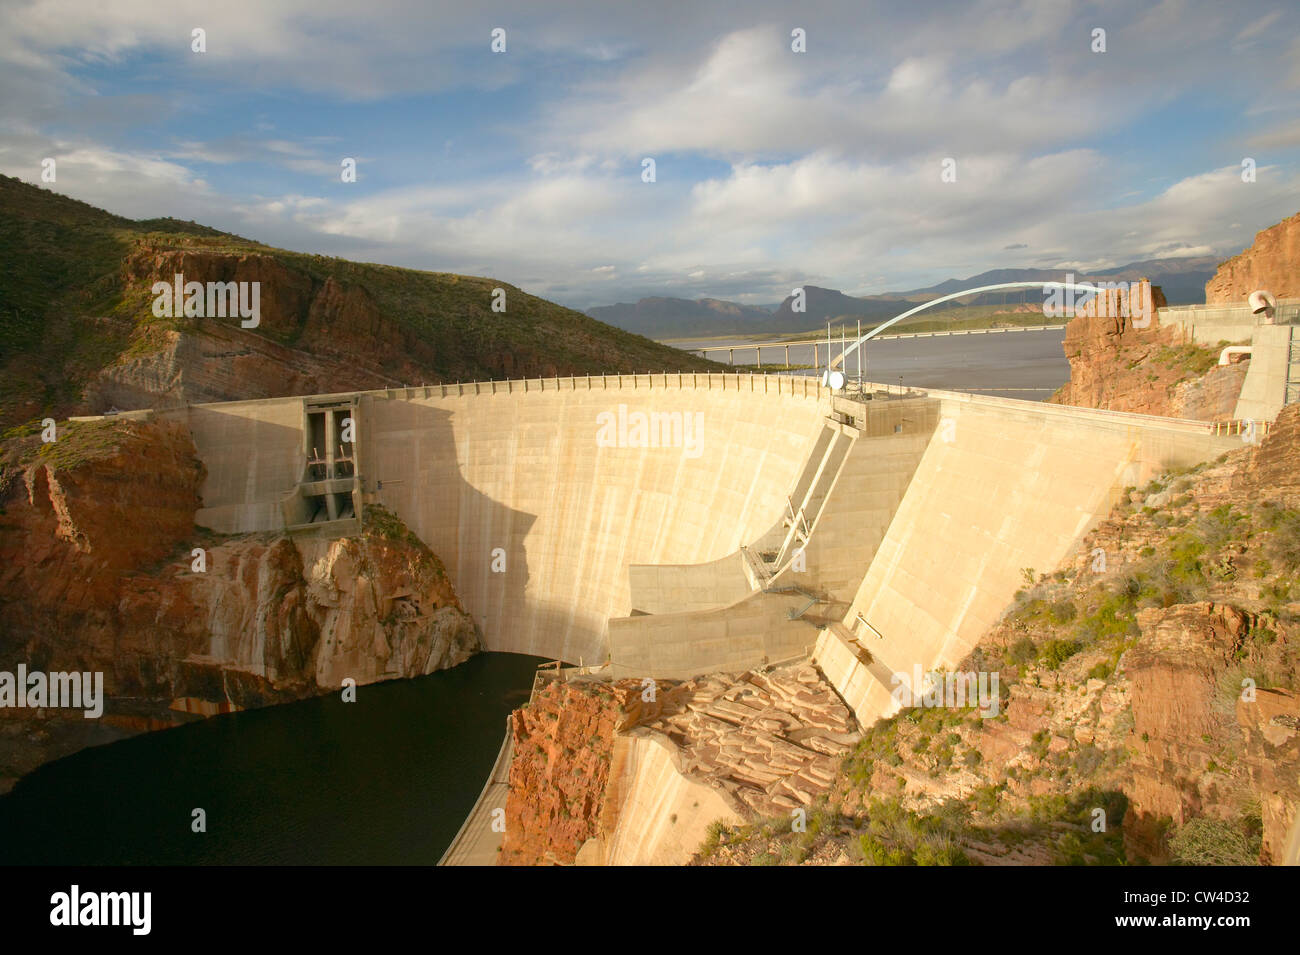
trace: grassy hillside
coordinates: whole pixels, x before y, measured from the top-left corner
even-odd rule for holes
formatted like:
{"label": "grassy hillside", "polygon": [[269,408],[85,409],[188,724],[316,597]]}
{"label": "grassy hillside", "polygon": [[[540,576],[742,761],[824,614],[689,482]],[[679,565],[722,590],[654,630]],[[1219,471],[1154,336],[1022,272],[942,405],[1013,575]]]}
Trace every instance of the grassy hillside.
{"label": "grassy hillside", "polygon": [[[130,220],[16,179],[0,176],[0,250],[6,265],[0,276],[0,425],[7,426],[39,416],[89,410],[82,399],[86,385],[106,369],[167,346],[164,330],[199,336],[212,332],[212,321],[238,328],[236,319],[156,319],[151,312],[152,295],[139,265],[169,254],[193,252],[216,269],[254,256],[272,262],[258,272],[281,277],[291,305],[287,319],[265,324],[253,333],[268,342],[341,361],[352,357],[396,381],[443,381],[546,375],[718,368],[715,364],[613,327],[493,279],[411,270],[286,251],[194,223],[171,219]],[[320,294],[330,281],[350,295],[348,308],[363,302],[361,322],[348,310],[326,316],[335,325],[323,336],[319,328]],[[491,312],[492,289],[507,289],[507,313]],[[263,312],[278,290],[262,287]],[[211,281],[216,275],[186,276]],[[377,322],[383,334],[371,334]]]}

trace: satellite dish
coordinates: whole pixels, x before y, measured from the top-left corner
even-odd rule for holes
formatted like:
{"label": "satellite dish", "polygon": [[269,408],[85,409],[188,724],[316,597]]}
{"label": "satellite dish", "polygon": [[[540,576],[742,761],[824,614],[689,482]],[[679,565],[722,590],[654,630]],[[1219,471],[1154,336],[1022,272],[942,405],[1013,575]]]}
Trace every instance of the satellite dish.
{"label": "satellite dish", "polygon": [[845,377],[843,373],[839,371],[832,371],[824,375],[824,383],[829,385],[832,390],[837,391],[841,390],[844,386],[845,382]]}

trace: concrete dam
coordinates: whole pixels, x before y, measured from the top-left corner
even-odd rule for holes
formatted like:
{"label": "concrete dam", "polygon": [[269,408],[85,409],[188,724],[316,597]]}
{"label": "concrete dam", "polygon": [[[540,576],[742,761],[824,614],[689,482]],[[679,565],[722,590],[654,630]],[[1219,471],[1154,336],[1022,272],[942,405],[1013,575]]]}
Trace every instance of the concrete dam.
{"label": "concrete dam", "polygon": [[200,405],[165,413],[187,422],[208,472],[197,523],[225,533],[273,531],[330,536],[354,532],[365,504],[381,504],[395,513],[442,559],[488,650],[532,654],[603,669],[610,676],[681,678],[815,655],[826,675],[864,724],[890,711],[890,674],[955,666],[1009,605],[1026,569],[1053,570],[1125,491],[1164,469],[1210,459],[1241,443],[1197,422],[934,391],[833,393],[808,377],[672,373],[487,382]]}

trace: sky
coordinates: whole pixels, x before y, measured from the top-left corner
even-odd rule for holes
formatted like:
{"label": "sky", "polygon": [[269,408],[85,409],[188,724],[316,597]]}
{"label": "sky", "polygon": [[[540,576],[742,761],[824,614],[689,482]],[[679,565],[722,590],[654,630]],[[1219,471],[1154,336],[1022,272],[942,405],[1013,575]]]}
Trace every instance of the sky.
{"label": "sky", "polygon": [[[658,295],[774,304],[805,283],[863,294],[914,288],[999,267],[1103,268],[1154,257],[1233,254],[1251,243],[1255,232],[1300,211],[1300,4],[1171,0],[1160,2],[798,2],[429,2],[270,0],[81,2],[0,0],[0,172],[40,183],[43,159],[56,160],[51,189],[135,219],[172,215],[294,250],[416,268],[490,276],[578,309]],[[343,160],[356,160],[356,181],[343,182]],[[493,31],[504,30],[504,52],[493,51]]]}

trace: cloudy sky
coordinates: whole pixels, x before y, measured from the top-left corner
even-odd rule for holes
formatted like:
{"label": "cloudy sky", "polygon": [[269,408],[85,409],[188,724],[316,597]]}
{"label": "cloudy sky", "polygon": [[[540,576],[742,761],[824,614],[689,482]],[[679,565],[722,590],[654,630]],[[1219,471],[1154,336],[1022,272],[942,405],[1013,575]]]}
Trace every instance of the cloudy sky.
{"label": "cloudy sky", "polygon": [[[1300,210],[1300,6],[1292,2],[926,2],[568,2],[564,0],[468,3],[310,0],[0,1],[0,171],[37,183],[44,157],[57,159],[56,190],[127,216],[188,218],[282,247],[419,268],[490,275],[577,308],[664,294],[771,304],[806,282],[860,294],[914,287],[1001,266],[1103,267],[1161,255],[1230,254],[1250,243],[1254,232]],[[340,181],[345,157],[357,160],[356,182]],[[194,29],[206,31],[206,53],[191,50]],[[495,28],[505,29],[505,53],[490,49]],[[1241,181],[1245,158],[1255,160],[1256,182]],[[794,29],[806,33],[806,52],[791,51]],[[655,159],[656,182],[642,181],[645,158]],[[956,182],[941,181],[948,158],[955,160]],[[1093,52],[1096,29],[1105,29],[1105,52]]]}

